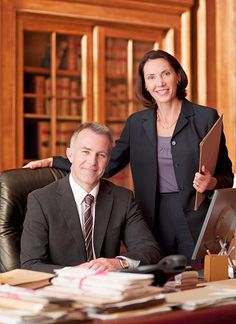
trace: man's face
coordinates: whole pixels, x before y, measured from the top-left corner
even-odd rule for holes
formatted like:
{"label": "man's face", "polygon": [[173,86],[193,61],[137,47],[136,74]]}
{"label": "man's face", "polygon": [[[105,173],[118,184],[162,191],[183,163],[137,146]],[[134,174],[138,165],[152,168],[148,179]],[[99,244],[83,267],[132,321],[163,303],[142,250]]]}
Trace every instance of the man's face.
{"label": "man's face", "polygon": [[67,148],[67,156],[72,164],[71,169],[71,173],[75,181],[85,190],[89,192],[96,186],[102,176],[109,161],[109,138],[105,135],[97,134],[89,129],[83,129],[78,135],[75,143],[72,148]]}

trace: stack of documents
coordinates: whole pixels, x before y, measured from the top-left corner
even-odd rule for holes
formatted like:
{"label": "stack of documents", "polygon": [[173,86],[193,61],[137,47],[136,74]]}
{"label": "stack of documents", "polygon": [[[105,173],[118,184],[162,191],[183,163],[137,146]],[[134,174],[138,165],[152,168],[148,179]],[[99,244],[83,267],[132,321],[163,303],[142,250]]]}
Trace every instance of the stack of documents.
{"label": "stack of documents", "polygon": [[[16,287],[5,284],[0,286],[0,323],[28,323],[26,322],[35,323],[35,322],[42,323],[51,323],[58,319],[63,318],[69,313],[74,310],[73,305],[73,300],[67,299],[61,299],[54,297],[43,297],[37,290],[27,289],[29,288]],[[88,318],[82,313],[78,314],[78,318]]]}
{"label": "stack of documents", "polygon": [[68,268],[64,268],[59,270],[55,270],[57,276],[51,280],[52,285],[66,287],[88,296],[111,297],[122,297],[122,299],[132,296],[143,296],[147,290],[149,292],[151,287],[150,287],[155,277],[151,274],[143,274],[123,273],[119,272],[97,271],[72,267]]}
{"label": "stack of documents", "polygon": [[114,272],[101,271],[95,271],[73,267],[56,270],[57,276],[51,280],[52,285],[39,290],[43,296],[55,296],[58,298],[69,298],[74,300],[74,307],[78,309],[82,309],[87,312],[89,318],[97,318],[96,314],[111,314],[119,312],[127,312],[135,310],[156,307],[164,303],[165,299],[164,295],[160,294],[161,289],[157,287],[151,286],[154,279],[153,274],[141,274]]}
{"label": "stack of documents", "polygon": [[228,287],[224,287],[218,284],[213,284],[202,288],[192,289],[174,293],[167,294],[166,298],[168,303],[171,303],[179,306],[181,309],[191,311],[199,309],[208,307],[212,307],[221,305],[234,304],[236,303],[236,289],[232,287],[232,288]]}
{"label": "stack of documents", "polygon": [[[88,270],[75,267],[69,267],[55,270],[55,275],[37,272],[21,270],[5,273],[3,283],[0,287],[0,323],[53,323],[59,320],[85,320],[91,318],[120,318],[170,310],[168,307],[164,306],[165,296],[161,294],[161,288],[157,287],[151,286],[154,280],[154,275],[150,274],[141,274]],[[12,285],[25,285],[31,284],[43,287],[35,290]],[[44,286],[48,280],[51,280],[50,284]],[[28,273],[28,279],[25,275]]]}

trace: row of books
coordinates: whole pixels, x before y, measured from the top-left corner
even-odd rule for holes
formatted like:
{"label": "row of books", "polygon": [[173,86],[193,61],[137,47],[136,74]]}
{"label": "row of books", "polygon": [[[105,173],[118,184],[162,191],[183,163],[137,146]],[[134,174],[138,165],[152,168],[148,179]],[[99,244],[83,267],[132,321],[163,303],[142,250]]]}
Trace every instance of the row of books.
{"label": "row of books", "polygon": [[[66,149],[69,145],[70,138],[73,133],[75,130],[79,125],[79,123],[75,122],[62,122],[57,124],[56,137],[56,154],[60,156],[66,156]],[[50,123],[46,121],[40,121],[37,123],[38,133],[38,157],[41,159],[51,156],[51,147],[50,143],[51,139],[51,130]]]}
{"label": "row of books", "polygon": [[106,83],[106,116],[109,120],[109,118],[113,118],[117,119],[124,120],[127,118],[128,114],[128,105],[127,88],[127,84],[122,82],[118,82],[117,80],[109,79],[108,79]]}
{"label": "row of books", "polygon": [[[126,40],[114,38],[107,38],[106,43],[106,75],[112,75],[118,77],[123,77],[127,75],[128,61],[128,41]],[[153,49],[153,42],[144,42],[134,41],[133,54],[134,72],[137,73],[137,67],[141,60],[144,54],[152,49]]]}
{"label": "row of books", "polygon": [[[51,105],[52,85],[51,78],[40,75],[36,75],[30,76],[25,80],[25,113],[50,114],[51,112]],[[82,98],[80,94],[81,90],[79,80],[74,78],[64,77],[58,77],[56,80],[57,111],[57,115],[64,115],[79,116],[81,113],[81,102]],[[29,94],[35,94],[35,97],[29,96]]]}
{"label": "row of books", "polygon": [[[57,69],[72,70],[73,70],[81,71],[81,36],[75,35],[68,35],[63,37],[61,37],[57,39],[56,57],[56,65]],[[44,56],[42,60],[42,67],[49,68],[50,68],[51,64],[51,49],[50,45],[49,45],[46,50]]]}
{"label": "row of books", "polygon": [[106,82],[106,95],[107,97],[120,98],[124,99],[128,97],[127,91],[128,87],[126,81],[125,82],[121,82],[113,79],[107,79]]}
{"label": "row of books", "polygon": [[119,39],[111,38],[107,38],[106,41],[106,58],[105,56],[106,62],[105,66],[106,70],[106,74],[109,75],[109,74],[114,75],[117,77],[123,77],[127,75],[127,42],[128,41]]}
{"label": "row of books", "polygon": [[125,121],[128,115],[128,102],[118,101],[112,101],[108,100],[110,101],[106,101],[106,118],[108,119],[112,119],[116,120]]}
{"label": "row of books", "polygon": [[[57,155],[65,156],[65,152],[67,147],[68,147],[70,138],[73,132],[78,128],[79,124],[78,122],[61,122],[57,124],[56,137]],[[38,143],[38,154],[40,159],[45,158],[51,155],[50,143],[51,135],[51,127],[50,122],[46,121],[40,121],[37,123]],[[118,139],[123,127],[123,123],[110,123],[108,126],[113,134],[114,140]]]}
{"label": "row of books", "polygon": [[134,47],[133,54],[134,52],[133,63],[133,70],[134,78],[135,80],[138,74],[138,68],[141,61],[144,55],[149,51],[153,49],[154,43],[152,42],[134,42]]}

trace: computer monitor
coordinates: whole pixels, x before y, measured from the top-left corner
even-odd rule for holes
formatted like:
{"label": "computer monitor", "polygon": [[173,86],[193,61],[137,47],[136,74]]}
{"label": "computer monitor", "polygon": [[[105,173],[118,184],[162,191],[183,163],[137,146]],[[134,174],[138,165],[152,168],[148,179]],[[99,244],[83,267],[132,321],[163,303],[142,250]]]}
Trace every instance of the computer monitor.
{"label": "computer monitor", "polygon": [[225,189],[221,189],[215,190],[205,219],[194,250],[192,257],[193,260],[205,258],[204,257],[209,249],[211,254],[218,254],[221,250],[221,246],[220,241],[223,243],[227,243],[227,247],[228,247],[233,238],[236,228],[236,188],[229,188]]}

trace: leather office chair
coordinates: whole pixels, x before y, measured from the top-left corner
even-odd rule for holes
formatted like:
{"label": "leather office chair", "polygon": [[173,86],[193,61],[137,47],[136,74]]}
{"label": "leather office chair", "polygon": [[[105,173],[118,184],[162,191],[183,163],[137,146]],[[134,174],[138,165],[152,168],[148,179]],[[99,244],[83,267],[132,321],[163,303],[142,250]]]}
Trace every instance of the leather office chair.
{"label": "leather office chair", "polygon": [[30,192],[36,189],[44,186],[65,176],[68,172],[53,168],[26,169],[22,168],[20,169],[13,169],[0,172],[0,272],[8,271],[16,268],[20,268],[20,241],[26,209],[27,197]]}

